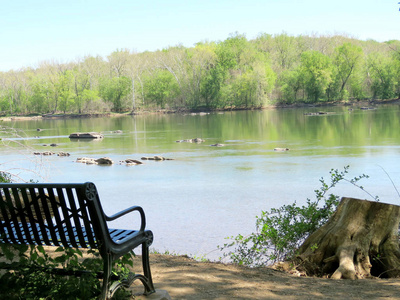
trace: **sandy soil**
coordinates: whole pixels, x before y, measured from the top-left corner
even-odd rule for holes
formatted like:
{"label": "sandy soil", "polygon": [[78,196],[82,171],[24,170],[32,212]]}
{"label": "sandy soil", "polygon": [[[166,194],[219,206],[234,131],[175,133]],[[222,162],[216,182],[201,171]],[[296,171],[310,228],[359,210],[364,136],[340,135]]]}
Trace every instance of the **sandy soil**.
{"label": "sandy soil", "polygon": [[[366,279],[353,281],[349,280],[338,280],[315,278],[299,277],[269,268],[259,268],[253,269],[227,264],[207,262],[198,262],[184,256],[174,256],[153,254],[150,258],[153,278],[156,289],[166,290],[173,299],[192,299],[196,300],[205,299],[283,299],[287,300],[294,299],[394,299],[400,299],[400,279]],[[142,291],[142,285],[137,281],[133,288],[135,293]],[[140,265],[139,258],[134,265]]]}

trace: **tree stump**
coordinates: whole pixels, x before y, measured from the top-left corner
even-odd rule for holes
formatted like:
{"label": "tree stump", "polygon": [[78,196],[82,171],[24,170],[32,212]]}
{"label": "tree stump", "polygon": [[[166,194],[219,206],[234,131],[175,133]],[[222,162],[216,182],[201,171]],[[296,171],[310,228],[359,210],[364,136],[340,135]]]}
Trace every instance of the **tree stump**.
{"label": "tree stump", "polygon": [[378,277],[391,278],[400,276],[399,224],[400,220],[400,206],[351,198],[342,198],[335,212],[328,222],[308,237],[299,249],[298,263],[307,275],[328,276],[334,279],[353,279],[371,277]]}

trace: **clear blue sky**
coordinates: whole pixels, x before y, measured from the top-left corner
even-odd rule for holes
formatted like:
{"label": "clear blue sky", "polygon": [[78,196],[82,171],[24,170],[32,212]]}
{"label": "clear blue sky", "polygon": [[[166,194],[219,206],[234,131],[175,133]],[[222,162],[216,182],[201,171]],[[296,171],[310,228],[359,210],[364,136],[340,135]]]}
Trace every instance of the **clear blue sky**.
{"label": "clear blue sky", "polygon": [[249,39],[253,39],[260,33],[278,34],[284,32],[296,36],[302,34],[324,34],[345,33],[363,40],[372,39],[383,41],[400,38],[400,7],[399,0],[340,0],[332,1],[310,0],[167,0],[63,0],[15,0],[7,1],[3,0],[0,6],[0,71],[16,70],[23,67],[36,67],[40,61],[55,60],[59,62],[69,62],[86,55],[98,55],[105,57],[117,49],[128,49],[140,52],[147,50],[151,51],[181,44],[188,48],[201,41],[218,41],[226,39],[231,33],[238,32],[245,35]]}

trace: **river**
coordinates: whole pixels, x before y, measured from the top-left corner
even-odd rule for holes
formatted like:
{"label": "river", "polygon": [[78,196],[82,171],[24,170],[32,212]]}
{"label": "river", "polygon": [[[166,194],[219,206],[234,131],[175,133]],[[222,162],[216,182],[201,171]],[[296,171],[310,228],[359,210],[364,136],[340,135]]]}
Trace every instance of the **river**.
{"label": "river", "polygon": [[[358,107],[290,108],[188,115],[175,114],[76,119],[49,119],[8,122],[2,122],[3,126],[9,126],[20,132],[21,137],[11,139],[26,146],[21,148],[12,143],[0,148],[2,169],[16,172],[27,179],[56,182],[94,182],[97,186],[104,209],[108,215],[132,205],[141,205],[146,211],[147,227],[153,230],[155,238],[152,248],[157,251],[204,257],[214,260],[222,255],[217,246],[226,243],[226,237],[253,232],[255,228],[255,217],[265,210],[295,201],[301,204],[308,198],[314,198],[314,190],[320,187],[320,177],[329,180],[329,170],[334,169],[343,170],[344,166],[350,165],[349,179],[365,173],[371,177],[361,183],[372,195],[378,195],[382,202],[399,204],[400,198],[393,183],[400,188],[400,131],[399,104],[379,106],[370,110],[363,110]],[[333,192],[338,195],[365,198],[370,196],[348,183],[342,183]],[[71,132],[103,132],[104,138],[98,141],[75,141],[68,138]],[[128,158],[139,159],[144,156],[160,155],[173,160],[163,161],[143,161],[144,165],[128,166],[118,163]],[[110,166],[88,165],[75,162],[80,157],[110,157],[115,163]],[[70,152],[70,157],[48,156],[33,156],[34,151]],[[111,227],[135,228],[130,219],[123,219]],[[175,141],[202,137],[206,141],[200,144]],[[44,179],[24,170],[37,170]],[[289,151],[273,151],[276,147],[289,149]],[[222,147],[210,146],[220,142]],[[58,147],[49,147],[54,142]],[[319,115],[320,110],[328,113]],[[114,133],[118,129],[123,133]]]}

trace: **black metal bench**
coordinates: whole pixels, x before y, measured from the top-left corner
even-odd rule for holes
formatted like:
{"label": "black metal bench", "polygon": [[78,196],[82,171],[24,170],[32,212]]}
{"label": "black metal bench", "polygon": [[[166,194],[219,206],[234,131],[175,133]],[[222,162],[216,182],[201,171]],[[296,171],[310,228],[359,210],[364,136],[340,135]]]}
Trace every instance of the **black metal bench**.
{"label": "black metal bench", "polygon": [[[61,184],[31,183],[27,184],[5,183],[0,183],[0,211],[1,215],[0,230],[0,243],[12,244],[41,245],[80,248],[98,249],[100,254],[104,261],[103,285],[102,290],[102,299],[110,298],[117,288],[122,285],[129,286],[134,280],[139,279],[145,287],[145,295],[155,292],[152,280],[149,261],[149,248],[153,240],[153,233],[149,230],[145,230],[146,220],[142,207],[134,206],[111,216],[104,215],[97,190],[93,182],[78,184]],[[131,275],[129,279],[112,283],[111,274],[113,263],[119,258],[142,244],[142,260],[143,274]],[[109,229],[107,223],[131,212],[139,212],[141,220],[140,230]]]}

